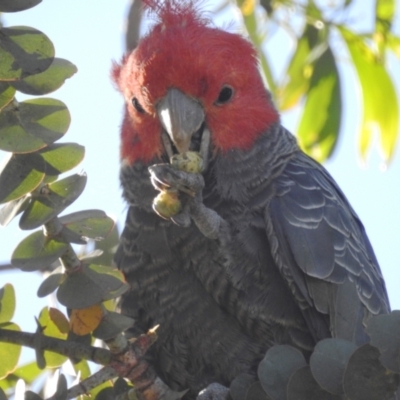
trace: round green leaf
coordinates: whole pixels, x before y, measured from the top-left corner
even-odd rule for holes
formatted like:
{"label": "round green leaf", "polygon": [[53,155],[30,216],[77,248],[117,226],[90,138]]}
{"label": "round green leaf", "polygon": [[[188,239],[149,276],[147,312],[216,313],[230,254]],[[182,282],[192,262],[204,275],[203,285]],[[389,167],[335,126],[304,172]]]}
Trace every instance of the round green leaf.
{"label": "round green leaf", "polygon": [[369,344],[365,344],[356,350],[350,358],[345,371],[344,380],[344,391],[347,398],[354,400],[387,400],[391,399],[399,384],[399,375],[383,367],[379,360],[380,353],[378,349]]}
{"label": "round green leaf", "polygon": [[94,269],[100,270],[99,266],[90,265],[88,266],[84,265],[79,270],[70,272],[59,288],[57,293],[57,297],[60,303],[69,308],[76,309],[86,308],[108,299],[111,293],[125,287],[125,283],[115,276],[120,271],[104,267],[100,268],[111,272],[100,273],[95,271]]}
{"label": "round green leaf", "polygon": [[12,320],[15,310],[15,306],[16,302],[14,289],[12,285],[8,283],[0,289],[0,323],[8,322]]}
{"label": "round green leaf", "polygon": [[0,3],[0,12],[17,12],[25,10],[33,7],[40,3],[43,0],[2,0]]}
{"label": "round green leaf", "polygon": [[367,328],[367,332],[371,339],[371,344],[379,349],[381,354],[380,359],[384,366],[395,372],[400,373],[400,310],[395,310],[388,314],[384,314],[372,317],[368,322]]}
{"label": "round green leaf", "polygon": [[320,386],[330,393],[338,395],[343,394],[343,378],[345,369],[348,361],[351,355],[357,348],[355,344],[345,340],[330,338],[318,342],[310,359],[310,366],[313,376]]}
{"label": "round green leaf", "polygon": [[50,145],[39,151],[40,156],[44,159],[45,163],[46,163],[45,168],[46,175],[55,176],[59,175],[73,168],[79,164],[84,158],[85,150],[84,146],[74,143],[64,143],[60,144],[56,143]]}
{"label": "round green leaf", "polygon": [[6,82],[0,82],[0,111],[7,105],[11,102],[15,94],[15,89]]}
{"label": "round green leaf", "polygon": [[61,217],[60,220],[68,229],[84,237],[97,240],[101,240],[105,238],[112,229],[114,225],[114,221],[101,210],[88,210],[84,211],[78,212]]}
{"label": "round green leaf", "polygon": [[26,230],[37,228],[56,216],[77,199],[84,189],[87,179],[86,175],[76,174],[45,186],[40,191],[40,193],[34,195],[31,202],[23,214],[20,220],[20,228]]}
{"label": "round green leaf", "polygon": [[61,273],[54,273],[50,275],[43,281],[38,289],[37,293],[38,297],[44,297],[50,294],[56,290],[62,283],[65,279],[65,274]]}
{"label": "round green leaf", "polygon": [[38,150],[54,142],[62,137],[68,129],[70,122],[70,115],[68,110],[64,103],[58,100],[47,98],[39,98],[37,99],[29,100],[19,103],[15,101],[6,106],[0,114],[0,149],[16,153],[26,153]]}
{"label": "round green leaf", "polygon": [[0,210],[0,224],[1,226],[5,226],[17,215],[25,210],[28,205],[30,200],[29,200],[28,196],[23,196],[23,197],[5,204]]}
{"label": "round green leaf", "polygon": [[[61,332],[57,324],[53,320],[49,312],[49,307],[44,307],[41,312],[38,319],[40,326],[44,328],[43,333],[44,335],[60,339],[67,339],[67,332]],[[47,367],[58,367],[62,365],[67,359],[67,357],[54,352],[46,351],[45,350],[44,355]]]}
{"label": "round green leaf", "polygon": [[22,79],[28,76],[39,73],[49,68],[53,60],[55,52],[53,44],[47,36],[40,31],[30,27],[22,26],[16,26],[0,29],[0,58],[2,61],[0,64],[0,80],[13,80]]}
{"label": "round green leaf", "polygon": [[343,398],[341,396],[337,396],[327,392],[319,386],[312,374],[309,365],[301,368],[294,372],[289,381],[287,392],[287,400],[340,400]]}
{"label": "round green leaf", "polygon": [[34,95],[42,95],[47,94],[56,90],[63,85],[66,79],[70,78],[77,70],[76,66],[67,60],[58,58],[54,58],[53,62],[48,69],[41,73],[29,76],[22,80],[9,82],[13,87],[22,93]]}
{"label": "round green leaf", "polygon": [[252,375],[244,373],[242,373],[237,376],[231,383],[229,388],[229,392],[232,399],[233,400],[242,400],[246,398],[246,394],[251,385],[255,382],[256,378]]}
{"label": "round green leaf", "polygon": [[[0,343],[0,379],[4,378],[16,369],[21,351],[21,346],[13,344],[5,343]],[[21,331],[17,324],[9,323],[7,324],[2,324],[1,327],[2,329],[6,329],[14,331]]]}
{"label": "round green leaf", "polygon": [[113,312],[108,312],[102,319],[99,325],[93,332],[93,336],[100,339],[104,340],[108,340],[115,337],[129,328],[134,324],[134,320],[119,313]]}
{"label": "round green leaf", "polygon": [[5,203],[17,199],[34,190],[42,181],[45,175],[43,171],[45,164],[42,158],[37,156],[37,155],[12,154],[7,163],[0,167],[0,203]]}
{"label": "round green leaf", "polygon": [[286,391],[289,380],[292,374],[298,369],[306,365],[307,365],[306,361],[302,353],[298,350],[288,345],[276,345],[268,350],[264,358],[260,363],[258,369],[258,376],[265,392],[275,400],[286,400],[287,398]]}
{"label": "round green leaf", "polygon": [[257,381],[250,386],[246,394],[245,400],[273,400],[271,397],[266,394],[262,387],[261,382]]}
{"label": "round green leaf", "polygon": [[13,266],[25,271],[33,271],[43,269],[48,267],[60,257],[68,248],[68,244],[57,240],[58,239],[49,238],[45,237],[42,231],[37,231],[30,235],[21,242],[13,252],[11,261]]}

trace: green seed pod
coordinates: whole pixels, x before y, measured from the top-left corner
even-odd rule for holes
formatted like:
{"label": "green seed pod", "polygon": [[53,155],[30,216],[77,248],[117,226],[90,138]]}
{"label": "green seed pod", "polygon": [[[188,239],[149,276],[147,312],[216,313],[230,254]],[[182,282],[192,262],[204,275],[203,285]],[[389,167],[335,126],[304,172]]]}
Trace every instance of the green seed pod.
{"label": "green seed pod", "polygon": [[192,173],[201,173],[203,166],[203,160],[198,152],[190,151],[182,153],[173,155],[170,160],[171,165],[180,170],[185,172]]}
{"label": "green seed pod", "polygon": [[157,196],[153,201],[153,209],[161,218],[168,219],[177,214],[181,211],[182,207],[181,203],[178,196],[178,191],[173,189],[168,189],[170,190],[160,192]]}

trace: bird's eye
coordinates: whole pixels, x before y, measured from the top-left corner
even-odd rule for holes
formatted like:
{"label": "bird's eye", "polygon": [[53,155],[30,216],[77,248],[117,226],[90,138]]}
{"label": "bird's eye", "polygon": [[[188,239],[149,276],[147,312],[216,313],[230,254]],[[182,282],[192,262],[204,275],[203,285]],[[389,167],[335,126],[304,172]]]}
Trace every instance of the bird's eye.
{"label": "bird's eye", "polygon": [[145,112],[145,111],[141,105],[136,97],[133,97],[132,100],[132,104],[136,110],[140,113],[144,114]]}
{"label": "bird's eye", "polygon": [[234,92],[232,87],[228,86],[224,86],[221,90],[218,96],[216,103],[217,105],[221,105],[227,103],[232,97]]}

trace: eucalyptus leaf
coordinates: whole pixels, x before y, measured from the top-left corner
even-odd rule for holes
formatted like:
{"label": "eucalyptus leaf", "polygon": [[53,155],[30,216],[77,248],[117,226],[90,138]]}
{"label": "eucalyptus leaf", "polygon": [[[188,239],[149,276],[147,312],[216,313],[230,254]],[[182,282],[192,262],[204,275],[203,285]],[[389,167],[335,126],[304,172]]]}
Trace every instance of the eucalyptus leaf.
{"label": "eucalyptus leaf", "polygon": [[260,363],[258,369],[258,376],[262,386],[266,393],[275,400],[286,400],[287,398],[286,388],[290,378],[293,373],[300,368],[307,365],[306,361],[302,353],[298,350],[288,345],[277,345],[270,348],[267,352],[264,358]]}
{"label": "eucalyptus leaf", "polygon": [[65,81],[67,79],[77,72],[76,66],[67,60],[58,58],[54,58],[52,65],[43,72],[29,76],[21,80],[9,82],[17,90],[25,94],[38,95],[43,95],[54,91],[61,87]]}
{"label": "eucalyptus leaf", "polygon": [[[0,343],[0,379],[3,379],[17,367],[18,362],[21,351],[21,347],[22,346],[8,343]],[[17,324],[11,323],[7,323],[5,324],[0,324],[0,328],[15,331],[21,331]]]}
{"label": "eucalyptus leaf", "polygon": [[383,65],[377,61],[374,53],[362,39],[344,27],[340,27],[340,31],[346,43],[356,69],[361,88],[363,104],[363,118],[360,131],[359,146],[362,157],[365,159],[368,151],[372,143],[375,134],[379,134],[381,155],[387,162],[391,159],[397,142],[399,131],[399,104],[392,80]]}
{"label": "eucalyptus leaf", "polygon": [[396,9],[396,0],[376,0],[375,5],[375,32],[373,36],[375,42],[381,58],[384,58],[385,54],[386,47],[388,35],[390,32],[392,24]]}
{"label": "eucalyptus leaf", "polygon": [[14,315],[16,303],[15,292],[14,287],[8,283],[0,289],[0,323],[8,322],[11,321]]}
{"label": "eucalyptus leaf", "polygon": [[45,236],[42,231],[37,231],[30,235],[21,242],[14,251],[11,259],[12,265],[25,271],[33,271],[47,268],[61,256],[68,248],[68,244],[64,242],[60,241],[55,238],[49,238]]}
{"label": "eucalyptus leaf", "polygon": [[86,175],[76,174],[71,176],[47,185],[41,189],[39,193],[34,195],[31,202],[22,215],[20,222],[20,228],[26,230],[36,228],[44,224],[56,216],[76,200],[80,195],[84,189],[87,179]]}
{"label": "eucalyptus leaf", "polygon": [[344,391],[347,398],[354,400],[387,400],[391,399],[399,384],[399,375],[383,367],[379,360],[380,353],[378,349],[369,344],[365,344],[356,350],[350,358],[344,374]]}
{"label": "eucalyptus leaf", "polygon": [[45,34],[38,30],[30,27],[22,26],[15,26],[0,29],[0,58],[2,61],[0,64],[0,80],[13,80],[22,79],[28,76],[36,74],[46,70],[51,64],[53,60],[55,52],[53,44]]}
{"label": "eucalyptus leaf", "polygon": [[0,12],[17,12],[25,10],[33,7],[39,4],[43,0],[1,0],[0,5]]}
{"label": "eucalyptus leaf", "polygon": [[42,181],[45,175],[44,172],[45,163],[42,158],[35,154],[12,154],[6,162],[0,169],[0,203],[6,203],[22,197],[37,188]]}
{"label": "eucalyptus leaf", "polygon": [[325,161],[332,153],[337,143],[341,120],[341,93],[339,75],[334,56],[329,46],[315,63],[313,73],[311,78],[303,113],[298,130],[298,135],[299,143],[303,150],[312,157],[320,162]]}
{"label": "eucalyptus leaf", "polygon": [[16,153],[29,153],[40,149],[54,142],[62,137],[68,129],[70,122],[70,115],[68,110],[64,103],[58,100],[47,98],[37,98],[39,99],[28,100],[20,103],[13,101],[5,107],[0,114],[0,149]]}
{"label": "eucalyptus leaf", "polygon": [[283,111],[291,108],[295,106],[303,95],[307,92],[312,74],[313,70],[313,65],[310,61],[310,56],[312,49],[318,44],[318,31],[314,26],[307,24],[302,35],[298,40],[295,53],[293,55],[288,67],[284,81],[277,90],[277,100],[279,109]]}
{"label": "eucalyptus leaf", "polygon": [[6,82],[1,82],[0,80],[0,111],[11,102],[14,97],[15,93],[15,89]]}

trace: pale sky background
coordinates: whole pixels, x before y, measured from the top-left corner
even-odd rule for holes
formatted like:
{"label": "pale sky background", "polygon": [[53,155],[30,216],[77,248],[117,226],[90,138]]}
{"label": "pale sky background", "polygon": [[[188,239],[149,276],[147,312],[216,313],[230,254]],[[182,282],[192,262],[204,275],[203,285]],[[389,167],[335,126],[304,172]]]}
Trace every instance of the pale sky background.
{"label": "pale sky background", "polygon": [[[27,25],[43,31],[54,43],[57,56],[68,59],[78,67],[78,73],[66,82],[61,89],[46,96],[62,100],[69,108],[72,118],[70,129],[60,142],[76,142],[86,147],[86,157],[77,169],[86,171],[88,175],[88,184],[82,195],[64,214],[85,209],[101,209],[117,220],[120,225],[124,222],[126,209],[121,199],[118,176],[119,162],[119,127],[122,116],[122,99],[110,83],[109,74],[112,60],[119,60],[123,54],[124,19],[130,3],[126,0],[44,0],[41,4],[29,10],[13,14],[2,14],[4,26]],[[358,155],[356,136],[360,118],[357,102],[359,94],[354,71],[350,68],[342,45],[338,41],[333,48],[341,50],[340,70],[345,98],[344,115],[340,142],[333,158],[325,165],[341,187],[364,223],[382,268],[393,309],[400,309],[400,152],[398,148],[390,166],[383,173],[381,160],[376,149],[372,150],[368,163],[362,167]],[[34,331],[34,317],[48,301],[36,299],[36,292],[42,277],[37,273],[11,272],[0,274],[0,287],[9,281],[15,286],[17,293],[17,311],[15,320],[23,330]],[[287,35],[275,33],[267,45],[268,57],[274,61],[274,73],[280,71],[293,47],[293,43]],[[0,228],[0,263],[8,261],[15,246],[30,233],[19,230],[17,219],[6,228]],[[372,12],[374,2],[370,0],[354,0],[347,20],[359,22],[353,26],[360,30],[369,30],[373,23]],[[298,112],[282,115],[283,124],[292,132],[296,131]],[[390,57],[391,74],[396,78],[397,90],[400,94],[400,60]],[[216,24],[225,26],[237,16],[231,13],[226,20],[219,19]],[[400,33],[400,20],[398,11],[395,23],[397,35]],[[21,100],[25,98],[18,94],[16,99]],[[0,152],[0,161],[5,154]]]}

